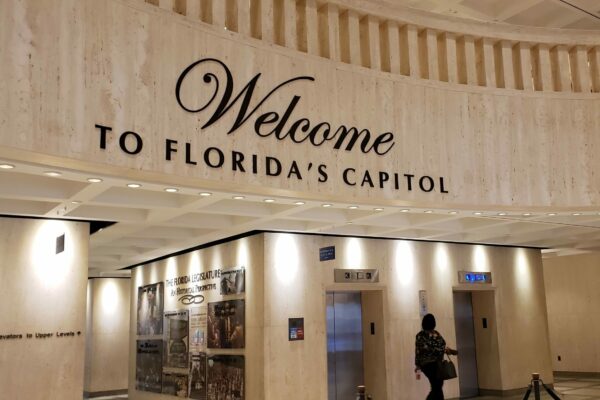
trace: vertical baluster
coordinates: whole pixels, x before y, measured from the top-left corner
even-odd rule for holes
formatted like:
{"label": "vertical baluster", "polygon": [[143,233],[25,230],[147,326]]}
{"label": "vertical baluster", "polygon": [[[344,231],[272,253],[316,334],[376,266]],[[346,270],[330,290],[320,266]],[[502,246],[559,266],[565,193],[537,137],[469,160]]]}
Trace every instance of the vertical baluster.
{"label": "vertical baluster", "polygon": [[175,0],[159,0],[158,2],[158,6],[163,9],[169,10],[170,11],[174,11],[175,4]]}
{"label": "vertical baluster", "polygon": [[387,21],[381,24],[382,52],[382,70],[396,74],[400,74],[400,39],[398,25],[392,21]]}
{"label": "vertical baluster", "polygon": [[501,82],[503,85],[502,87],[509,89],[516,89],[516,81],[514,71],[514,64],[512,43],[504,40],[497,44],[496,54],[500,56],[499,57],[500,62],[497,64],[497,82]]}
{"label": "vertical baluster", "polygon": [[444,43],[445,55],[446,76],[445,77],[447,82],[454,83],[458,83],[458,64],[457,49],[457,45],[456,34],[447,32],[441,35],[441,39]]}
{"label": "vertical baluster", "polygon": [[261,38],[262,40],[270,43],[274,43],[275,39],[274,30],[274,13],[273,0],[260,0],[260,5],[259,9],[260,13],[260,24]]}
{"label": "vertical baluster", "polygon": [[551,58],[550,46],[546,44],[538,44],[539,60],[539,69],[541,80],[540,78],[541,85],[540,90],[546,91],[550,91],[555,90],[554,86],[554,82],[552,68],[552,62]]}
{"label": "vertical baluster", "polygon": [[250,0],[237,0],[237,28],[239,33],[246,36],[251,36],[251,19],[250,4]]}
{"label": "vertical baluster", "polygon": [[423,43],[425,46],[424,51],[426,55],[426,59],[427,73],[428,79],[435,80],[440,80],[439,54],[438,47],[437,32],[430,29],[426,29],[423,34]]}
{"label": "vertical baluster", "polygon": [[201,19],[201,6],[199,1],[197,0],[186,0],[185,9],[185,15],[190,18],[195,20],[200,19]]}
{"label": "vertical baluster", "polygon": [[212,24],[220,28],[224,28],[226,25],[226,0],[212,0]]}
{"label": "vertical baluster", "polygon": [[340,61],[339,36],[339,13],[337,5],[328,3],[319,8],[319,17],[320,55],[335,61]]}
{"label": "vertical baluster", "polygon": [[360,46],[359,17],[356,11],[352,10],[348,10],[340,16],[340,44],[341,60],[347,63],[357,65],[361,65],[360,50]]}
{"label": "vertical baluster", "polygon": [[309,54],[318,55],[319,53],[319,22],[317,6],[316,0],[306,0],[306,8],[305,12],[306,22],[306,28],[305,26],[307,45],[307,51]]}
{"label": "vertical baluster", "polygon": [[405,25],[399,28],[399,34],[400,46],[399,50],[400,62],[400,72],[402,75],[409,76],[410,74],[410,64],[408,32],[408,27],[409,26]]}
{"label": "vertical baluster", "polygon": [[596,46],[590,51],[589,56],[591,71],[591,77],[593,85],[593,91],[599,94],[600,90],[600,46]]}
{"label": "vertical baluster", "polygon": [[379,70],[381,67],[381,60],[379,34],[379,21],[374,17],[369,15],[362,18],[360,22],[361,50],[362,65],[370,68]]}
{"label": "vertical baluster", "polygon": [[574,46],[571,50],[570,55],[571,71],[573,82],[573,89],[577,92],[584,92],[586,93],[591,92],[592,86],[590,69],[591,65],[588,61],[588,49],[584,46]]}
{"label": "vertical baluster", "polygon": [[410,76],[412,77],[421,78],[421,68],[419,54],[419,45],[418,30],[416,26],[412,25],[407,25],[406,28],[407,47],[408,51],[409,71]]}
{"label": "vertical baluster", "polygon": [[477,85],[477,64],[475,44],[475,39],[471,36],[465,36],[464,39],[466,72],[467,78],[467,84],[472,85]]}
{"label": "vertical baluster", "polygon": [[492,39],[484,38],[483,41],[483,53],[485,69],[485,86],[490,87],[498,87],[496,79],[496,67],[494,47],[495,43]]}
{"label": "vertical baluster", "polygon": [[202,21],[211,24],[213,20],[212,5],[213,0],[199,0],[200,4],[200,17]]}
{"label": "vertical baluster", "polygon": [[297,29],[296,22],[297,18],[296,11],[296,0],[284,0],[284,36],[285,46],[292,49],[297,49],[298,47]]}
{"label": "vertical baluster", "polygon": [[519,53],[519,60],[520,62],[518,66],[520,67],[520,87],[518,88],[528,91],[534,91],[534,79],[532,57],[532,51],[530,43],[520,42],[516,49]]}
{"label": "vertical baluster", "polygon": [[563,45],[557,45],[551,50],[553,68],[554,82],[554,86],[556,91],[568,92],[572,91],[570,71],[570,66],[568,48]]}

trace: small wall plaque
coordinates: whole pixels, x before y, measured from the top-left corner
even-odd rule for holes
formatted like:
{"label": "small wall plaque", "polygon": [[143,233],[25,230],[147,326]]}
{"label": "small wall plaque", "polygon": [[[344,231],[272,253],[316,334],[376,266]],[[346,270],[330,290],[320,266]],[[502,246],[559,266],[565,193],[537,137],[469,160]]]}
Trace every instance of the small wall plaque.
{"label": "small wall plaque", "polygon": [[65,248],[65,234],[62,234],[56,238],[56,250],[55,254],[59,254],[63,252]]}
{"label": "small wall plaque", "polygon": [[337,283],[379,283],[379,273],[377,269],[334,269],[334,281]]}
{"label": "small wall plaque", "polygon": [[295,341],[304,340],[304,318],[289,318],[289,338],[288,336],[289,341]]}
{"label": "small wall plaque", "polygon": [[329,247],[320,248],[319,251],[319,255],[320,261],[324,261],[333,260],[335,259],[335,246],[327,246]]}

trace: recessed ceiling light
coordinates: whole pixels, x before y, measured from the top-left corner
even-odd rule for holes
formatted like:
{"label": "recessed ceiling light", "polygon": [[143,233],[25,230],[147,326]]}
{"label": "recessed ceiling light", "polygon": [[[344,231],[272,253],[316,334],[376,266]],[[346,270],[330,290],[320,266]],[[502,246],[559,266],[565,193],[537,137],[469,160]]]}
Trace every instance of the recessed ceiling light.
{"label": "recessed ceiling light", "polygon": [[579,216],[583,214],[581,213],[577,212],[572,214],[574,216]]}
{"label": "recessed ceiling light", "polygon": [[474,212],[474,215],[478,215],[479,216],[483,214],[482,212]]}
{"label": "recessed ceiling light", "polygon": [[305,202],[301,201],[297,201],[293,204],[300,206],[305,204]]}
{"label": "recessed ceiling light", "polygon": [[456,211],[450,211],[449,214],[454,215],[458,214],[458,212]]}
{"label": "recessed ceiling light", "polygon": [[210,192],[200,192],[200,194],[199,192],[200,196],[204,197],[208,197],[212,195],[212,193]]}
{"label": "recessed ceiling light", "polygon": [[179,191],[179,189],[175,188],[165,188],[164,191],[167,192],[171,193],[175,193]]}
{"label": "recessed ceiling light", "polygon": [[11,164],[0,164],[0,169],[11,169],[15,168],[15,166]]}
{"label": "recessed ceiling light", "polygon": [[505,216],[508,214],[505,212],[502,212],[498,213],[498,216]]}
{"label": "recessed ceiling light", "polygon": [[233,199],[238,200],[246,199],[245,198],[245,196],[237,195],[238,196],[233,196]]}
{"label": "recessed ceiling light", "polygon": [[354,223],[350,221],[351,222],[347,222],[348,225],[352,225]]}
{"label": "recessed ceiling light", "polygon": [[401,212],[406,213],[410,211],[409,209],[402,209]]}
{"label": "recessed ceiling light", "polygon": [[54,171],[45,171],[44,174],[51,177],[58,177],[62,175],[60,172]]}
{"label": "recessed ceiling light", "polygon": [[268,203],[272,203],[276,201],[275,200],[270,198],[266,198],[268,199],[264,199],[264,202]]}
{"label": "recessed ceiling light", "polygon": [[384,210],[383,208],[374,208],[374,211],[380,212]]}
{"label": "recessed ceiling light", "polygon": [[359,207],[354,205],[352,206],[347,207],[350,209],[354,209],[352,210],[357,209],[359,208]]}
{"label": "recessed ceiling light", "polygon": [[88,178],[87,181],[91,183],[99,183],[103,181],[102,179],[98,178]]}
{"label": "recessed ceiling light", "polygon": [[102,230],[105,228],[102,228],[98,229],[98,232],[104,231]]}
{"label": "recessed ceiling light", "polygon": [[428,210],[424,211],[424,212],[429,214],[434,212],[431,210]]}
{"label": "recessed ceiling light", "polygon": [[332,207],[332,204],[326,203],[327,204],[321,204],[323,205],[321,206],[325,208]]}
{"label": "recessed ceiling light", "polygon": [[530,216],[533,214],[529,213],[524,213],[521,215],[526,216]]}
{"label": "recessed ceiling light", "polygon": [[80,204],[83,202],[76,200],[70,202],[73,204]]}
{"label": "recessed ceiling light", "polygon": [[133,188],[139,188],[143,185],[136,183],[130,183],[126,185],[128,186],[126,187]]}
{"label": "recessed ceiling light", "polygon": [[554,213],[547,213],[548,216],[555,216],[558,214]]}

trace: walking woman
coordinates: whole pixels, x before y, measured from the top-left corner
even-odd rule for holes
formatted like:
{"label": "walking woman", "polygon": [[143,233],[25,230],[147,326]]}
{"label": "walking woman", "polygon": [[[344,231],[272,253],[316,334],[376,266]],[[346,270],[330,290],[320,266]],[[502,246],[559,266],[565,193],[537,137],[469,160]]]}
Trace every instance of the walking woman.
{"label": "walking woman", "polygon": [[442,386],[444,381],[440,377],[439,370],[444,354],[452,354],[456,355],[457,351],[447,347],[444,338],[435,330],[436,324],[435,318],[432,314],[428,314],[423,317],[422,324],[422,329],[416,336],[415,363],[415,373],[422,371],[429,380],[431,386],[431,390],[426,399],[429,400],[443,400],[444,398]]}

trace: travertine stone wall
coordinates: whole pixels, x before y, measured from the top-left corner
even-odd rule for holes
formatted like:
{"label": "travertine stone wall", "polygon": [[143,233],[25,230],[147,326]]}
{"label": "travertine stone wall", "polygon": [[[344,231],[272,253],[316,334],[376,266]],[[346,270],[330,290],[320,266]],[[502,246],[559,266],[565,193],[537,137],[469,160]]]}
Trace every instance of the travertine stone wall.
{"label": "travertine stone wall", "polygon": [[[269,34],[260,41],[136,0],[83,1],[11,0],[2,3],[0,30],[3,58],[0,70],[5,94],[0,101],[0,157],[155,182],[208,189],[235,190],[264,195],[276,195],[383,204],[469,208],[576,207],[583,210],[600,202],[599,175],[589,172],[598,169],[600,99],[596,93],[554,93],[510,90],[431,81],[338,62],[339,45],[334,39],[327,47],[334,56],[332,60],[269,43]],[[340,125],[368,129],[374,137],[391,131],[394,145],[385,155],[361,151],[357,143],[352,150],[334,149],[334,140],[315,147],[306,140],[297,144],[285,133],[301,117],[309,118],[311,127],[327,121],[335,131]],[[212,125],[201,128],[215,112],[226,89],[225,71],[215,63],[198,65],[181,84],[181,101],[190,111],[207,104],[219,80],[219,92],[207,108],[194,114],[184,110],[175,97],[177,81],[186,67],[207,56],[219,59],[229,67],[233,78],[232,94],[237,95],[251,79],[260,74],[247,111],[256,110],[240,128],[228,134],[242,105],[236,104]],[[263,113],[276,112],[281,120],[295,95],[301,96],[278,141],[274,134],[262,137],[256,133],[255,121]],[[373,19],[348,14],[348,34],[376,32]],[[340,29],[334,5],[329,5],[316,16],[332,35]],[[436,43],[428,30],[408,29],[407,34],[415,42]],[[274,177],[267,174],[267,157],[275,157],[282,163],[282,173]],[[432,176],[436,187],[430,192],[421,191],[417,183],[420,176]],[[267,114],[258,130],[265,135],[276,127],[274,114]],[[291,82],[261,102],[282,81],[305,75],[316,79]],[[465,54],[475,55],[471,40],[464,39]],[[135,131],[144,143],[138,154],[127,154],[138,151],[135,136],[127,131]],[[497,52],[499,44],[483,45],[482,51]],[[221,166],[217,150],[212,150],[205,161],[205,152],[214,147],[224,152]],[[516,52],[503,44],[499,54],[512,55]],[[98,124],[110,127],[103,142]],[[363,47],[381,51],[377,44],[366,41]],[[341,55],[358,59],[358,53],[344,50]],[[362,61],[366,66],[378,61],[370,55]],[[235,164],[242,153],[244,173]],[[407,179],[406,175],[416,175],[410,191]],[[257,173],[253,173],[252,156],[257,155]],[[209,71],[216,74],[204,82],[203,75]],[[387,150],[392,141],[379,145],[380,150]],[[294,160],[299,173],[290,174]],[[379,177],[390,177],[381,187]],[[400,183],[395,189],[395,173]],[[437,69],[426,67],[432,75]]]}
{"label": "travertine stone wall", "polygon": [[129,362],[128,351],[130,332],[129,326],[130,316],[130,301],[131,279],[109,278],[95,278],[88,281],[88,329],[86,339],[86,351],[85,380],[84,391],[90,394],[108,392],[126,391],[128,387],[129,369]]}
{"label": "travertine stone wall", "polygon": [[[0,385],[3,399],[25,400],[80,399],[83,393],[84,371],[86,296],[89,227],[87,223],[46,220],[0,218],[0,280],[2,287],[0,294],[0,336],[22,335],[22,338],[0,339]],[[65,234],[64,252],[56,254],[56,238]]]}
{"label": "travertine stone wall", "polygon": [[[600,280],[600,254],[596,253],[550,258],[544,259],[544,279],[546,288],[550,339],[552,355],[552,367],[556,371],[600,373],[600,343],[598,339],[600,332],[600,292],[597,287]],[[561,361],[557,360],[560,355]]]}

